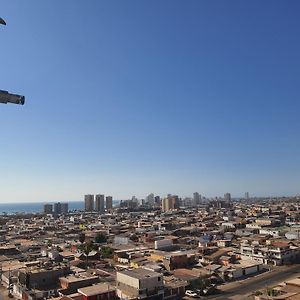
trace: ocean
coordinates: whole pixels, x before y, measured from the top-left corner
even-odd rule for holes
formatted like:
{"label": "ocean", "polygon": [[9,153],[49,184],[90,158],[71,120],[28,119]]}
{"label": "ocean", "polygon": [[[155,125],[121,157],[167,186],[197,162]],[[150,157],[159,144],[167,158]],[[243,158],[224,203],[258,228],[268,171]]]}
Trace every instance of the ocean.
{"label": "ocean", "polygon": [[[3,214],[12,214],[31,213],[42,213],[44,204],[48,203],[52,204],[56,202],[23,202],[21,203],[0,203],[0,215]],[[69,205],[69,209],[70,211],[75,210],[83,210],[84,208],[84,202],[82,201],[61,201],[61,203],[68,203]],[[113,200],[113,204],[114,206],[118,205],[120,201],[118,200]]]}

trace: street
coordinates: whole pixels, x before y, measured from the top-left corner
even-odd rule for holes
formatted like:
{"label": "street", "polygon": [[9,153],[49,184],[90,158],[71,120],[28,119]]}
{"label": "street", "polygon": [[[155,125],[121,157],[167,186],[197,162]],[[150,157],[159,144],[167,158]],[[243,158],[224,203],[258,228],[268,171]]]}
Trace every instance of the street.
{"label": "street", "polygon": [[219,289],[221,292],[220,294],[207,297],[205,299],[222,299],[226,300],[229,299],[233,300],[244,299],[253,299],[252,295],[255,291],[276,285],[284,281],[300,276],[300,265],[298,264],[296,265],[275,267],[274,270],[258,275],[254,277],[250,277],[241,281],[237,281],[220,286]]}

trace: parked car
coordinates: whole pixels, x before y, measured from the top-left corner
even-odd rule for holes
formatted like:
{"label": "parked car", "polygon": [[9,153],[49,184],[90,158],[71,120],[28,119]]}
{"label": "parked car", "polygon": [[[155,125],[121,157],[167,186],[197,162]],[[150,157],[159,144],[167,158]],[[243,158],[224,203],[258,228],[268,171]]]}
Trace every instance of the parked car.
{"label": "parked car", "polygon": [[195,292],[191,290],[186,290],[185,295],[186,295],[190,297],[197,298],[198,296],[199,295]]}

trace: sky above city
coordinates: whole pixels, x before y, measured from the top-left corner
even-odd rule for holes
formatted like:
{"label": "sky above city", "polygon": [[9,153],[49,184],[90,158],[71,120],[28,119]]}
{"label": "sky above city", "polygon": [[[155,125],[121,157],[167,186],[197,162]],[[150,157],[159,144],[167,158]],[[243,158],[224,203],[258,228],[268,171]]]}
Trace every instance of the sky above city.
{"label": "sky above city", "polygon": [[152,192],[163,196],[169,193],[190,197],[195,190],[205,196],[221,196],[228,191],[236,198],[249,191],[250,196],[293,195],[300,193],[300,34],[299,1],[254,0],[250,1],[153,0],[149,1],[83,0],[1,0],[0,16],[6,20],[7,26],[0,26],[0,89],[26,95],[26,106],[0,105],[0,202],[81,200],[86,193],[101,193],[113,195],[114,199],[127,199],[134,195],[141,198]]}

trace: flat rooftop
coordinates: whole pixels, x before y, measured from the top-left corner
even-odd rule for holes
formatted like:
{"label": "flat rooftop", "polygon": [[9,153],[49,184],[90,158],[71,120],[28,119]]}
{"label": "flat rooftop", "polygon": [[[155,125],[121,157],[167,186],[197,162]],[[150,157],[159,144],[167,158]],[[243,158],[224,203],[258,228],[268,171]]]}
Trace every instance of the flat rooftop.
{"label": "flat rooftop", "polygon": [[118,273],[124,274],[137,279],[149,278],[153,277],[152,278],[160,277],[161,275],[162,274],[152,271],[141,268],[136,268],[138,269],[128,270],[127,270],[119,272]]}
{"label": "flat rooftop", "polygon": [[88,280],[86,281],[93,279],[98,279],[98,276],[94,276],[82,275],[79,276],[72,275],[65,277],[61,277],[60,280],[66,281],[70,283],[78,282]]}
{"label": "flat rooftop", "polygon": [[88,297],[89,296],[93,296],[109,292],[117,290],[112,286],[106,283],[101,283],[99,284],[98,284],[91,286],[78,289],[78,292],[83,295]]}

